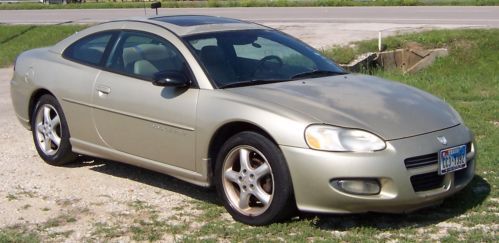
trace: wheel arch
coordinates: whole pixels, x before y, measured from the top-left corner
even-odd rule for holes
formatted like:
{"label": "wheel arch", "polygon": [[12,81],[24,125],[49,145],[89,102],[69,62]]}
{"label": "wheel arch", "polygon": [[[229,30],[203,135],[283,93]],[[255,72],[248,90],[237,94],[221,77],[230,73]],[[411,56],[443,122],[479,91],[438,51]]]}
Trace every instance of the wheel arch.
{"label": "wheel arch", "polygon": [[255,124],[247,121],[233,121],[225,124],[219,127],[213,135],[210,141],[208,149],[208,156],[210,159],[210,171],[213,176],[215,167],[216,159],[218,153],[220,149],[226,140],[238,133],[246,131],[252,131],[260,134],[266,137],[270,140],[275,144],[278,145],[275,139],[266,130]]}
{"label": "wheel arch", "polygon": [[41,97],[46,94],[51,95],[55,97],[55,95],[48,90],[43,88],[41,88],[32,93],[32,94],[29,101],[28,109],[28,113],[29,121],[31,122],[34,109],[35,109],[36,104]]}

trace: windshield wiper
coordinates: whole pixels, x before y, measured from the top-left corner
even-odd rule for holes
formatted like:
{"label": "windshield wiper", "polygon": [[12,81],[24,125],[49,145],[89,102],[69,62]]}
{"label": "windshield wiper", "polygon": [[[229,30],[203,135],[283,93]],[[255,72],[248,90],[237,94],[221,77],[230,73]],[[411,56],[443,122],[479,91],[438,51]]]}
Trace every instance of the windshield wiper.
{"label": "windshield wiper", "polygon": [[253,80],[248,80],[236,82],[217,86],[221,89],[226,88],[236,87],[240,87],[247,86],[264,84],[280,82],[291,81],[287,79],[251,79]]}
{"label": "windshield wiper", "polygon": [[308,71],[300,73],[297,74],[292,76],[291,79],[295,80],[296,79],[306,78],[311,77],[322,77],[327,76],[340,75],[346,74],[348,73],[339,71],[321,70],[311,70],[313,71]]}

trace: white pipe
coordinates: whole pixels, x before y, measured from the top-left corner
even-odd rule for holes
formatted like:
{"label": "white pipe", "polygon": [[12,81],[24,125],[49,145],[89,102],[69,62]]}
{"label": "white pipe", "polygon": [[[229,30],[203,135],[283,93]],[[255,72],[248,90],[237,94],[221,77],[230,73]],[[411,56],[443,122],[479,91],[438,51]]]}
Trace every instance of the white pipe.
{"label": "white pipe", "polygon": [[382,49],[382,38],[381,31],[379,31],[378,34],[378,49],[380,53]]}

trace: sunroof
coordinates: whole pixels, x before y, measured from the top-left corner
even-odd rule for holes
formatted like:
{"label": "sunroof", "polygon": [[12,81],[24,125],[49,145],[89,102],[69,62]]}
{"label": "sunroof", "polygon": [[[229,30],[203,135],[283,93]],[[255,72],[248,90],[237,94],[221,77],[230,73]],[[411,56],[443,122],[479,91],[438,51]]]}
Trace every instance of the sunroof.
{"label": "sunroof", "polygon": [[234,19],[226,18],[222,17],[204,16],[189,15],[186,15],[182,16],[167,16],[157,17],[151,18],[151,19],[168,23],[180,26],[191,26],[211,24],[219,24],[238,23],[242,23],[241,21]]}

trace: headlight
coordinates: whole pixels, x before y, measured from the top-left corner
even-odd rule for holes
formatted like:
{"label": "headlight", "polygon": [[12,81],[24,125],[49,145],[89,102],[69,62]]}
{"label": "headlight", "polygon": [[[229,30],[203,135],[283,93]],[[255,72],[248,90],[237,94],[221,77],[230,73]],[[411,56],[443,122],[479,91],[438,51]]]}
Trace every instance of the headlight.
{"label": "headlight", "polygon": [[311,125],[305,131],[305,138],[307,143],[310,148],[318,150],[333,151],[367,152],[382,150],[386,147],[385,142],[377,136],[371,133],[362,130],[342,128],[338,127],[323,125]]}

